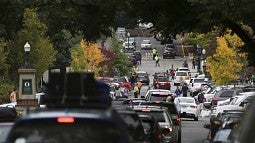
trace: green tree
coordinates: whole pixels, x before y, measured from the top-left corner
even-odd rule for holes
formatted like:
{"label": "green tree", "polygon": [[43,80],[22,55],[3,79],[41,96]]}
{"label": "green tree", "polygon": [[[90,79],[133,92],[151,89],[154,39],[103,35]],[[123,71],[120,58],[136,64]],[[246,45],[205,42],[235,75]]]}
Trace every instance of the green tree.
{"label": "green tree", "polygon": [[54,50],[53,46],[46,34],[47,30],[47,28],[39,19],[37,15],[36,10],[32,9],[26,9],[24,13],[23,26],[24,28],[17,33],[16,38],[12,41],[10,43],[8,58],[8,63],[10,66],[9,73],[16,78],[12,80],[17,80],[18,70],[18,69],[23,67],[24,63],[24,43],[29,42],[31,46],[30,57],[31,67],[37,70],[37,78],[41,78],[43,73],[45,72],[50,64],[52,64],[55,59],[56,53]]}
{"label": "green tree", "polygon": [[207,63],[207,72],[209,72],[211,76],[213,81],[218,85],[227,85],[234,81],[236,81],[239,77],[241,71],[243,67],[245,59],[246,59],[246,54],[241,52],[237,50],[237,46],[238,48],[244,44],[239,37],[235,34],[233,35],[227,34],[223,37],[219,37],[217,40],[217,44],[218,46],[214,55],[210,56],[206,59]]}
{"label": "green tree", "polygon": [[111,41],[112,48],[113,52],[115,55],[113,61],[113,65],[112,69],[117,69],[119,71],[119,75],[121,76],[125,76],[129,74],[130,70],[130,65],[129,61],[127,57],[122,51],[123,48],[122,47],[119,43],[117,39],[114,36]]}

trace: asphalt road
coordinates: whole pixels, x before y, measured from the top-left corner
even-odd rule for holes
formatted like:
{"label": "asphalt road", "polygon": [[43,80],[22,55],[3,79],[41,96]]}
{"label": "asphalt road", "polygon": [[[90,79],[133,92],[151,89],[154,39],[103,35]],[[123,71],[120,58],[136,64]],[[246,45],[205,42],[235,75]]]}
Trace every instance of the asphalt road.
{"label": "asphalt road", "polygon": [[[188,63],[190,68],[191,66],[191,61],[192,57],[183,57],[177,56],[176,59],[163,59],[162,56],[164,45],[161,45],[159,41],[157,41],[152,37],[136,37],[137,46],[137,50],[141,50],[142,55],[142,64],[137,66],[141,72],[142,71],[147,71],[150,75],[151,82],[150,87],[152,83],[152,75],[156,72],[164,71],[169,70],[169,69],[173,64],[174,68],[181,67],[183,62],[186,60]],[[188,119],[183,119],[182,124],[182,143],[202,143],[205,138],[206,140],[207,132],[208,134],[208,129],[203,128],[204,124],[209,122],[209,118],[205,118],[199,117],[199,121],[195,121]],[[140,44],[142,40],[143,39],[150,39],[152,43],[152,46],[157,48],[156,49],[158,50],[160,61],[160,67],[155,67],[155,63],[156,62],[151,59],[149,59],[145,56],[146,50],[142,50],[140,48]],[[147,85],[143,85],[142,89],[141,90],[141,95],[145,95],[147,91],[148,87]],[[191,69],[191,74],[193,77],[196,73],[197,75],[196,69]],[[171,91],[174,91],[176,87],[174,86],[172,81],[171,87]],[[130,95],[133,99],[133,95],[131,91]],[[174,41],[177,42],[179,41]],[[177,49],[180,50],[182,49]]]}

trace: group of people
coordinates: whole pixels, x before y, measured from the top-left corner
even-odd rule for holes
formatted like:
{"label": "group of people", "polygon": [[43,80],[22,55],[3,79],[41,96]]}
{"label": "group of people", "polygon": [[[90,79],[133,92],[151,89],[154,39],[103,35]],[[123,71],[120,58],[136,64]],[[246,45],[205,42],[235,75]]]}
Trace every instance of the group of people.
{"label": "group of people", "polygon": [[187,83],[184,83],[184,84],[180,86],[182,87],[178,86],[177,85],[175,92],[176,96],[181,96],[182,94],[183,97],[187,97],[188,90],[188,86]]}

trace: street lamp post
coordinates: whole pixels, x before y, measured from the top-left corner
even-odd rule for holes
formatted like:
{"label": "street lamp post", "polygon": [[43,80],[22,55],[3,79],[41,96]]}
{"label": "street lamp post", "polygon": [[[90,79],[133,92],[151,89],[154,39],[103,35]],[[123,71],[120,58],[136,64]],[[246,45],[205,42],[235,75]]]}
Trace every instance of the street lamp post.
{"label": "street lamp post", "polygon": [[197,44],[196,47],[197,52],[196,50],[197,54],[197,71],[200,75],[201,71],[201,53],[202,55],[201,51],[202,53],[201,49],[202,50],[200,46]]}
{"label": "street lamp post", "polygon": [[29,43],[27,41],[25,45],[24,44],[25,58],[25,63],[24,64],[25,68],[30,68],[30,61],[29,56],[30,48],[31,48]]}
{"label": "street lamp post", "polygon": [[130,33],[128,31],[127,35],[128,41],[128,51],[129,49],[129,41]]}
{"label": "street lamp post", "polygon": [[203,61],[203,72],[206,76],[206,58],[205,53],[206,55],[206,50],[204,49],[202,49]]}

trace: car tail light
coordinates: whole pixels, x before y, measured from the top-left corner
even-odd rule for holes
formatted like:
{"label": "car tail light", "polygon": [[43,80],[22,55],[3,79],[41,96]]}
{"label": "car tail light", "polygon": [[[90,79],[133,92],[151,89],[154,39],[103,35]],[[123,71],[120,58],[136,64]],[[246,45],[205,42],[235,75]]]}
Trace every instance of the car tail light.
{"label": "car tail light", "polygon": [[181,118],[179,116],[176,120],[179,122],[181,122]]}
{"label": "car tail light", "polygon": [[219,99],[217,98],[213,98],[214,103],[215,102],[218,102]]}
{"label": "car tail light", "polygon": [[189,106],[192,108],[197,108],[197,106]]}
{"label": "car tail light", "polygon": [[172,127],[170,127],[168,128],[169,132],[172,132],[173,131]]}
{"label": "car tail light", "polygon": [[142,112],[150,112],[152,110],[146,109],[142,109]]}
{"label": "car tail light", "polygon": [[58,117],[57,120],[58,123],[74,123],[75,121],[74,117],[67,116],[65,117]]}

